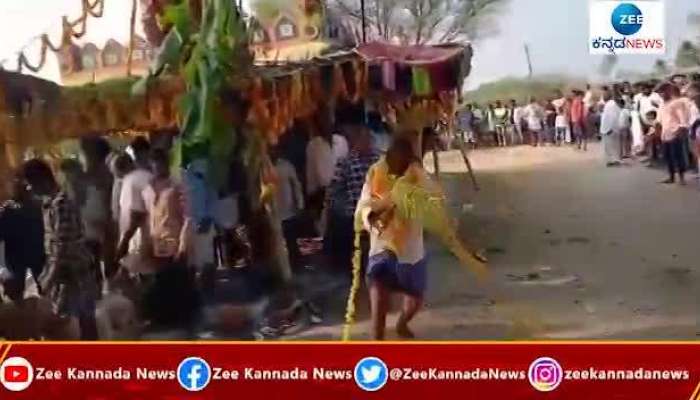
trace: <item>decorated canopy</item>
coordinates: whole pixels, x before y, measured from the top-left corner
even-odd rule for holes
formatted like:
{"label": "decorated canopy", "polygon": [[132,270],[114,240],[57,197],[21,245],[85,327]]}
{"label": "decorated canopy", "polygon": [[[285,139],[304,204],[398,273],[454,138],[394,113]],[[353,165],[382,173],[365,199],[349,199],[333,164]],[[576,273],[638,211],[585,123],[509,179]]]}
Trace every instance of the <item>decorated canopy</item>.
{"label": "decorated canopy", "polygon": [[[251,103],[248,119],[272,143],[292,125],[294,120],[313,114],[320,105],[339,101],[356,102],[370,96],[383,95],[389,92],[403,96],[431,96],[436,99],[445,89],[457,94],[463,78],[468,74],[471,48],[460,46],[421,47],[401,47],[372,43],[353,50],[341,51],[303,62],[272,63],[256,65],[244,95]],[[23,152],[30,147],[49,154],[53,145],[65,139],[125,132],[149,132],[161,130],[176,130],[180,122],[178,103],[186,87],[179,77],[166,75],[151,82],[144,94],[134,95],[131,91],[136,78],[125,78],[76,87],[62,87],[42,79],[0,70],[0,171],[6,171],[20,162]]]}
{"label": "decorated canopy", "polygon": [[355,52],[368,64],[368,84],[370,90],[416,97],[428,97],[460,89],[465,78],[470,72],[472,51],[471,47],[451,44],[440,46],[399,46],[385,43],[373,42],[358,47]]}

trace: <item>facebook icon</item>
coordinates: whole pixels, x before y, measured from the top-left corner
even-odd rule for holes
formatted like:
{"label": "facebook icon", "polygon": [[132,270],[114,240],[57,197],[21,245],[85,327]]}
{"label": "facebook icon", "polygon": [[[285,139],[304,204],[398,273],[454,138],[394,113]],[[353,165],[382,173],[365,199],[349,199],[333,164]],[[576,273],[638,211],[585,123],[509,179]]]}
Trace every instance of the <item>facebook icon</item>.
{"label": "facebook icon", "polygon": [[211,377],[211,369],[207,362],[203,359],[198,357],[190,357],[183,360],[179,365],[177,371],[178,382],[185,390],[194,392],[203,390],[209,384]]}

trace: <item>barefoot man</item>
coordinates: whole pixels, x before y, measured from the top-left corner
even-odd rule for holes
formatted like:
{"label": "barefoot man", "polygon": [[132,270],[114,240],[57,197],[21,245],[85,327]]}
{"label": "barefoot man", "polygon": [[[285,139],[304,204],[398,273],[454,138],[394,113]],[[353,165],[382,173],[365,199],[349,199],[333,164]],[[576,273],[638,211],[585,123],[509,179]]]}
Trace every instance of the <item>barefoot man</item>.
{"label": "barefoot man", "polygon": [[398,292],[403,294],[402,310],[396,326],[397,334],[403,338],[414,338],[408,325],[422,306],[427,276],[427,263],[423,240],[423,226],[419,221],[403,219],[395,210],[395,205],[391,199],[392,180],[404,176],[417,185],[427,184],[429,179],[413,149],[412,143],[408,139],[398,138],[392,144],[384,158],[375,164],[368,173],[356,211],[357,218],[361,218],[365,229],[370,232],[370,250],[366,278],[369,289],[373,335],[374,340],[384,340],[386,317],[392,292]]}

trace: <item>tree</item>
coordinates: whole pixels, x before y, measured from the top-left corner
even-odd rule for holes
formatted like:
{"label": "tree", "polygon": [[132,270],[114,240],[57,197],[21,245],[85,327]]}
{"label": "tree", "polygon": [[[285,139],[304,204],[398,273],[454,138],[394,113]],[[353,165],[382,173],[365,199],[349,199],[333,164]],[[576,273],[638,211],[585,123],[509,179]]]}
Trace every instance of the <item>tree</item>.
{"label": "tree", "polygon": [[654,75],[659,76],[665,76],[669,74],[670,73],[670,69],[666,61],[662,59],[657,59],[654,65],[653,70]]}
{"label": "tree", "polygon": [[614,70],[618,63],[618,59],[617,55],[613,54],[605,55],[601,63],[598,68],[598,71],[601,76],[608,78],[612,76]]}
{"label": "tree", "polygon": [[675,63],[676,67],[681,68],[686,68],[700,66],[700,49],[696,45],[689,41],[684,41],[681,45],[677,53]]}
{"label": "tree", "polygon": [[152,4],[150,20],[159,22],[154,28],[162,31],[153,37],[161,42],[159,53],[148,74],[131,89],[136,93],[146,93],[157,79],[167,79],[167,75],[174,74],[185,84],[185,91],[180,100],[180,132],[173,147],[174,167],[185,167],[189,161],[203,156],[209,161],[210,183],[217,189],[226,189],[232,159],[238,159],[243,166],[247,181],[247,197],[251,212],[249,228],[251,236],[259,240],[252,240],[254,262],[270,267],[278,281],[287,284],[292,278],[280,224],[271,195],[272,191],[271,164],[263,134],[244,122],[250,106],[242,93],[249,89],[253,73],[253,58],[249,48],[249,38],[245,22],[240,11],[231,0],[143,0]]}
{"label": "tree", "polygon": [[700,43],[700,14],[690,14],[688,17],[688,24],[694,29],[696,34],[697,34],[696,41],[699,45]]}
{"label": "tree", "polygon": [[[508,0],[365,0],[366,29],[368,39],[398,40],[406,44],[433,44],[437,43],[473,41],[493,32],[493,27],[497,24],[486,24]],[[362,15],[360,7],[360,0],[332,0],[329,5],[331,10],[349,18],[348,22],[357,31],[361,31],[362,23]]]}

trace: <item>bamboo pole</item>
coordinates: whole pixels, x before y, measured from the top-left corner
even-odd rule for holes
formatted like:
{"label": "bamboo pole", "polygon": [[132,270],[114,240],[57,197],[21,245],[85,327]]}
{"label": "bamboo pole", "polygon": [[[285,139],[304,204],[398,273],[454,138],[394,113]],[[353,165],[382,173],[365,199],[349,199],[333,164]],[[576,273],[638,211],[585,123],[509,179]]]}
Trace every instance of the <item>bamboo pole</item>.
{"label": "bamboo pole", "polygon": [[128,52],[127,59],[127,76],[132,76],[132,72],[133,56],[135,44],[135,32],[136,18],[138,6],[138,0],[132,0],[132,8],[130,22],[130,39]]}

